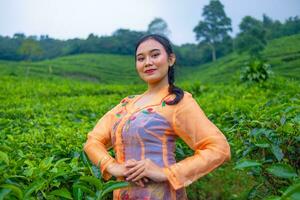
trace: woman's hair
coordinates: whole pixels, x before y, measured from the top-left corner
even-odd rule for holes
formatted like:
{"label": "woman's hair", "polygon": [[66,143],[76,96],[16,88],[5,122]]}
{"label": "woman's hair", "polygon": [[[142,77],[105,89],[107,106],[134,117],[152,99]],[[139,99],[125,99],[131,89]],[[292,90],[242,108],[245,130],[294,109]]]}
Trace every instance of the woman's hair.
{"label": "woman's hair", "polygon": [[[166,102],[166,104],[171,105],[177,104],[183,97],[184,95],[184,93],[182,89],[174,85],[175,79],[175,73],[174,68],[175,62],[173,66],[169,66],[168,71],[168,77],[169,89],[168,89],[170,94],[175,94],[176,96],[174,100]],[[156,34],[149,34],[140,38],[136,44],[135,53],[136,54],[137,49],[141,43],[149,39],[152,39],[160,43],[164,48],[168,56],[169,56],[174,53],[172,48],[171,43],[168,38],[162,35]]]}

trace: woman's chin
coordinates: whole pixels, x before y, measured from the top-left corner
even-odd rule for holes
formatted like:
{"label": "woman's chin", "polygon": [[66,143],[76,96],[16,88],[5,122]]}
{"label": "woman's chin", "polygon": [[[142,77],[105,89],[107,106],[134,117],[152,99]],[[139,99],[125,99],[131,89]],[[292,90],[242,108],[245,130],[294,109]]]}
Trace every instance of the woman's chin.
{"label": "woman's chin", "polygon": [[143,79],[145,82],[152,84],[159,82],[161,79],[160,79],[156,77],[147,77]]}

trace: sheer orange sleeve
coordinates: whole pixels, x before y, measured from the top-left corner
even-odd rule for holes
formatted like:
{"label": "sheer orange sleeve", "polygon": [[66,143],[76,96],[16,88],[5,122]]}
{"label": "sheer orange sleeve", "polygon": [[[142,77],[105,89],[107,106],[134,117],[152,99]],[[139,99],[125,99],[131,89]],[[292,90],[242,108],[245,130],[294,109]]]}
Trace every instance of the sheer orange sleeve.
{"label": "sheer orange sleeve", "polygon": [[187,93],[181,101],[180,101],[175,109],[173,116],[173,128],[176,134],[185,141],[190,148],[194,150],[194,155],[186,158],[168,167],[163,168],[166,175],[173,188],[176,190],[181,188],[187,186],[201,177],[207,174],[216,168],[224,162],[230,160],[231,158],[230,146],[226,138],[220,130],[208,119],[203,111],[194,99],[190,93]]}
{"label": "sheer orange sleeve", "polygon": [[108,153],[107,148],[108,150],[111,146],[111,125],[113,121],[113,116],[112,111],[109,111],[99,119],[93,130],[89,132],[87,136],[87,140],[84,146],[84,150],[88,156],[92,163],[98,166],[98,165],[100,161],[100,168],[102,176],[105,180],[111,179],[112,175],[107,172],[106,169],[109,164],[117,161]]}

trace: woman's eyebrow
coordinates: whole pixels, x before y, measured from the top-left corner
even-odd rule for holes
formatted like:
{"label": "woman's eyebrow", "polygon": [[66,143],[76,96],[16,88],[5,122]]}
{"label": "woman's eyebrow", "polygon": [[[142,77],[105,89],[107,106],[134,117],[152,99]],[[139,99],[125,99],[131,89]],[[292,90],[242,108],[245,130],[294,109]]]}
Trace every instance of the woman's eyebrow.
{"label": "woman's eyebrow", "polygon": [[[149,51],[151,52],[149,53],[152,53],[154,51],[160,51],[160,49],[153,49]],[[140,53],[135,56],[143,55],[142,54],[144,53]]]}

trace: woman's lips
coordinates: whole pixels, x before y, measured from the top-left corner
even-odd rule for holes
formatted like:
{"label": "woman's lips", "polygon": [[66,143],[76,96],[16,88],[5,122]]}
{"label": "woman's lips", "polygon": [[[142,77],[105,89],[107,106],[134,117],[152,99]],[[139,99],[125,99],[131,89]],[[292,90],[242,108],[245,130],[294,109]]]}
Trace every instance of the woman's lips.
{"label": "woman's lips", "polygon": [[151,74],[157,69],[149,69],[151,70],[146,70],[145,73],[150,74]]}

